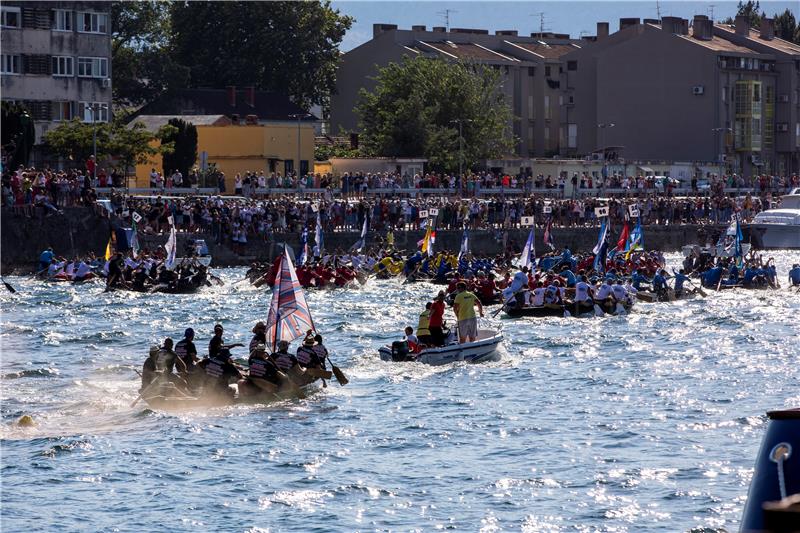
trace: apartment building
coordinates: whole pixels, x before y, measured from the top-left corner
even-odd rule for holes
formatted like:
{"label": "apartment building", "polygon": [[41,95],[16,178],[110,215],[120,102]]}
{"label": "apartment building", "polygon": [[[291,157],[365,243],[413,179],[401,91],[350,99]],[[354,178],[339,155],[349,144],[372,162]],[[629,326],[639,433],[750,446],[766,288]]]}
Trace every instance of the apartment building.
{"label": "apartment building", "polygon": [[[568,67],[562,70],[561,85],[566,104],[561,111],[562,156],[581,156],[594,153],[623,154],[626,160],[715,162],[731,171],[749,174],[762,171],[796,171],[798,167],[795,130],[800,127],[788,124],[798,116],[792,89],[797,87],[797,59],[794,45],[774,38],[774,34],[755,32],[740,26],[747,21],[743,17],[737,20],[739,30],[716,25],[705,16],[697,15],[692,21],[671,16],[658,20],[621,19],[619,32],[606,36],[599,33],[596,43],[561,57]],[[775,107],[779,99],[783,108]]]}
{"label": "apartment building", "polygon": [[[59,123],[77,117],[86,122],[105,122],[111,118],[111,51],[110,2],[24,1],[4,1],[0,9],[2,16],[0,38],[1,57],[0,62],[0,87],[3,101],[11,101],[25,105],[34,121],[37,145],[45,132]],[[34,161],[40,161],[44,155],[37,146],[32,155]]]}
{"label": "apartment building", "polygon": [[543,157],[558,153],[561,57],[583,46],[583,41],[572,40],[565,34],[546,33],[521,36],[514,30],[500,30],[492,34],[482,29],[451,28],[449,32],[443,27],[412,26],[411,30],[403,30],[392,24],[374,24],[372,39],[343,55],[337,73],[337,93],[331,97],[331,131],[357,131],[359,118],[354,111],[360,88],[372,89],[375,85],[374,77],[379,67],[402,61],[403,57],[434,57],[452,61],[467,61],[499,69],[503,77],[503,89],[509,98],[514,118],[510,127],[519,141],[515,155],[522,157]]}

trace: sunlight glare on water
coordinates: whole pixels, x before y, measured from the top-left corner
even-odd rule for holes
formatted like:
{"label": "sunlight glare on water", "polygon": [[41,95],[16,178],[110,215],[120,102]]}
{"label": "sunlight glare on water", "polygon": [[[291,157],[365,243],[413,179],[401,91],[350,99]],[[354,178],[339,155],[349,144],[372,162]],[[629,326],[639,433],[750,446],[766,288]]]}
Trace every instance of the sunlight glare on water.
{"label": "sunlight glare on water", "polygon": [[[709,297],[667,304],[637,304],[630,316],[587,319],[486,319],[506,335],[499,362],[437,367],[380,362],[376,349],[400,337],[439,286],[372,280],[362,289],[308,292],[313,317],[335,361],[352,380],[346,388],[333,382],[307,398],[265,406],[240,406],[174,414],[130,405],[138,395],[139,369],[150,345],[194,327],[202,354],[216,322],[224,324],[228,342],[248,342],[253,323],[266,317],[270,292],[239,283],[245,269],[220,269],[225,285],[187,296],[104,293],[101,285],[46,284],[23,278],[6,278],[20,293],[2,295],[2,530],[131,531],[364,531],[368,530],[547,531],[736,531],[768,409],[798,406],[800,295],[787,291],[785,273],[798,254],[775,252],[783,290],[709,292]],[[34,417],[35,427],[20,427],[15,423],[24,413]]]}

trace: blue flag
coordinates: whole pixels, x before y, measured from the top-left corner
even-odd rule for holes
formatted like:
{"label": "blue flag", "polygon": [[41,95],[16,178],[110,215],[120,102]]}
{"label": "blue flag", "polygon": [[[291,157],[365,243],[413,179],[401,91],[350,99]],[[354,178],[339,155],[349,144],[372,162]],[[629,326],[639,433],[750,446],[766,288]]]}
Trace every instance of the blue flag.
{"label": "blue flag", "polygon": [[535,243],[534,232],[535,226],[531,226],[531,229],[527,240],[522,252],[520,259],[520,268],[525,267],[530,267],[535,261]]}
{"label": "blue flag", "polygon": [[609,226],[607,218],[603,218],[598,238],[598,241],[593,250],[595,255],[594,264],[594,270],[598,272],[603,272],[605,269],[606,258],[608,249],[608,243],[607,239]]}
{"label": "blue flag", "polygon": [[469,242],[468,229],[465,228],[463,232],[460,251],[458,257],[459,262],[463,256],[469,252]]}
{"label": "blue flag", "polygon": [[308,243],[307,245],[308,237],[308,229],[304,228],[301,236],[300,251],[300,255],[298,261],[298,265],[305,265],[308,259]]}

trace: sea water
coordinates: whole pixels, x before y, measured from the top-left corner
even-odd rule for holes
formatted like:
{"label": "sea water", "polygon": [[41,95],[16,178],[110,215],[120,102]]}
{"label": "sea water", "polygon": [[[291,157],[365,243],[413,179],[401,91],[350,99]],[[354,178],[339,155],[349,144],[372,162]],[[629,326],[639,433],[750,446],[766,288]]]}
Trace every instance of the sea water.
{"label": "sea water", "polygon": [[[497,363],[435,367],[380,361],[377,348],[398,339],[440,287],[424,283],[370,280],[364,288],[307,292],[313,317],[335,361],[352,381],[344,388],[333,381],[306,399],[261,406],[237,406],[176,414],[150,409],[142,402],[131,408],[141,382],[133,369],[141,367],[150,345],[169,336],[177,341],[186,327],[195,328],[199,350],[204,353],[215,322],[225,325],[225,340],[248,343],[254,322],[265,319],[271,293],[242,282],[244,268],[218,270],[226,284],[191,295],[104,293],[101,283],[76,285],[7,278],[20,292],[0,296],[2,303],[2,486],[1,531],[435,531],[736,531],[768,409],[799,406],[800,294],[786,290],[786,272],[800,253],[776,252],[782,290],[708,292],[708,297],[672,303],[638,304],[624,317],[519,319],[488,318],[481,324],[502,330],[505,338]],[[36,426],[19,427],[18,418],[31,415]]]}

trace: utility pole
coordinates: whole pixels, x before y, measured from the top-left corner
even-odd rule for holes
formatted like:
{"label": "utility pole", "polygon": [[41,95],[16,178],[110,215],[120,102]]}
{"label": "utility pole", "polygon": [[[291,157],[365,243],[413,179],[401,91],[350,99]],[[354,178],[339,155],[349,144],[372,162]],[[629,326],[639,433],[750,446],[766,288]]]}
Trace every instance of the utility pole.
{"label": "utility pole", "polygon": [[657,17],[659,20],[660,22],[661,18],[660,5],[659,0],[656,0],[656,5]]}
{"label": "utility pole", "polygon": [[301,121],[302,119],[311,117],[312,115],[308,113],[289,114],[290,118],[297,118],[297,164],[296,175],[299,181],[300,177],[301,165]]}
{"label": "utility pole", "polygon": [[538,12],[530,15],[535,17],[538,16],[540,20],[539,23],[539,38],[542,38],[545,30],[545,12]]}

